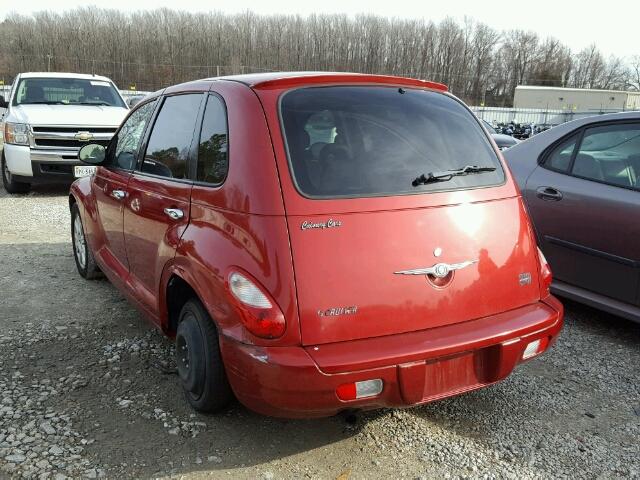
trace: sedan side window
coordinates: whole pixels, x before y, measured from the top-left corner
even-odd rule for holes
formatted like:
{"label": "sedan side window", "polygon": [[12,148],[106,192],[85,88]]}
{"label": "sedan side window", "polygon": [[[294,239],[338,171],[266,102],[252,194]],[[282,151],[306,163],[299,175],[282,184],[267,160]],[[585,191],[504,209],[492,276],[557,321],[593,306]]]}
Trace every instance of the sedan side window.
{"label": "sedan side window", "polygon": [[567,173],[570,167],[573,154],[578,139],[578,135],[574,134],[554,148],[547,157],[544,164],[547,168],[561,172]]}
{"label": "sedan side window", "polygon": [[227,175],[228,165],[228,133],[226,109],[221,99],[211,94],[208,98],[203,120],[199,143],[197,169],[197,180],[218,185],[222,183]]}
{"label": "sedan side window", "polygon": [[196,123],[203,95],[199,93],[171,96],[166,98],[158,115],[152,130],[142,164],[141,171],[150,174],[177,179],[188,179],[188,160]]}
{"label": "sedan side window", "polygon": [[571,173],[575,176],[619,186],[635,188],[640,187],[640,182],[638,178],[640,174],[640,124],[615,124],[589,128],[585,132],[580,147],[574,161]]}
{"label": "sedan side window", "polygon": [[150,118],[155,106],[156,101],[151,101],[134,111],[119,130],[114,146],[113,154],[111,157],[110,165],[119,168],[130,170],[134,168],[138,151],[144,130]]}

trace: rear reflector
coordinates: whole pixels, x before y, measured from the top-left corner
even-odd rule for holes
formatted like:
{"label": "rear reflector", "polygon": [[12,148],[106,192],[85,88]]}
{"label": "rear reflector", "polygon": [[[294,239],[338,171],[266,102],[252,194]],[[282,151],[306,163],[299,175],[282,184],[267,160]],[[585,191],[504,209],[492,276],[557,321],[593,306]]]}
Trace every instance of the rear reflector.
{"label": "rear reflector", "polygon": [[523,360],[536,356],[544,351],[548,343],[548,338],[545,337],[534,341],[529,343],[526,348],[522,356]]}
{"label": "rear reflector", "polygon": [[374,380],[369,380],[344,384],[338,387],[336,391],[337,396],[342,400],[352,400],[376,396],[382,392],[383,387],[383,383],[381,379],[372,379]]}

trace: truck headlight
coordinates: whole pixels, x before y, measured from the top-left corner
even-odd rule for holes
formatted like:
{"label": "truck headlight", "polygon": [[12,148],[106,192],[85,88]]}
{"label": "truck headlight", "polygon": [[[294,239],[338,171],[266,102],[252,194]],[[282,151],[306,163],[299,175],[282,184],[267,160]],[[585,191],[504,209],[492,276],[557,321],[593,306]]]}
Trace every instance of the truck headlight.
{"label": "truck headlight", "polygon": [[8,144],[25,145],[29,145],[28,130],[29,132],[28,125],[19,123],[6,122],[4,125],[4,142]]}

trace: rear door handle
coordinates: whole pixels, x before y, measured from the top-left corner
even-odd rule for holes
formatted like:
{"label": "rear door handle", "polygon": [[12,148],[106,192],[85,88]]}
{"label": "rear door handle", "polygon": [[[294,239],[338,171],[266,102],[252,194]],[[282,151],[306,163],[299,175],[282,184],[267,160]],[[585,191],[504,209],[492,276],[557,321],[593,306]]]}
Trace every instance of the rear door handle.
{"label": "rear door handle", "polygon": [[173,220],[178,220],[184,217],[184,213],[181,209],[173,208],[165,208],[163,212]]}
{"label": "rear door handle", "polygon": [[536,191],[538,197],[544,200],[557,201],[561,200],[563,197],[562,192],[552,187],[544,186],[540,186]]}
{"label": "rear door handle", "polygon": [[111,193],[111,195],[114,199],[119,200],[121,200],[125,198],[126,194],[127,193],[121,190],[113,190]]}

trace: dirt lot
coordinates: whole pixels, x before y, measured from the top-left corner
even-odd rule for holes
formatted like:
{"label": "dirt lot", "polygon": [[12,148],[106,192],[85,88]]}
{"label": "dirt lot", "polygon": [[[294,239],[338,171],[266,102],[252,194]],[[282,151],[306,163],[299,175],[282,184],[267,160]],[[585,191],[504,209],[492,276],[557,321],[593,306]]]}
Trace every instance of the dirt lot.
{"label": "dirt lot", "polygon": [[56,478],[73,477],[140,478],[163,477],[190,478],[496,478],[640,478],[640,326],[575,304],[567,304],[566,328],[554,349],[547,355],[520,367],[507,381],[490,388],[426,406],[399,411],[383,411],[311,421],[288,421],[261,417],[238,405],[215,417],[195,414],[182,398],[173,368],[171,343],[150,328],[106,280],[87,282],[77,275],[71,252],[66,188],[48,188],[23,196],[9,196],[0,188],[0,477]]}

